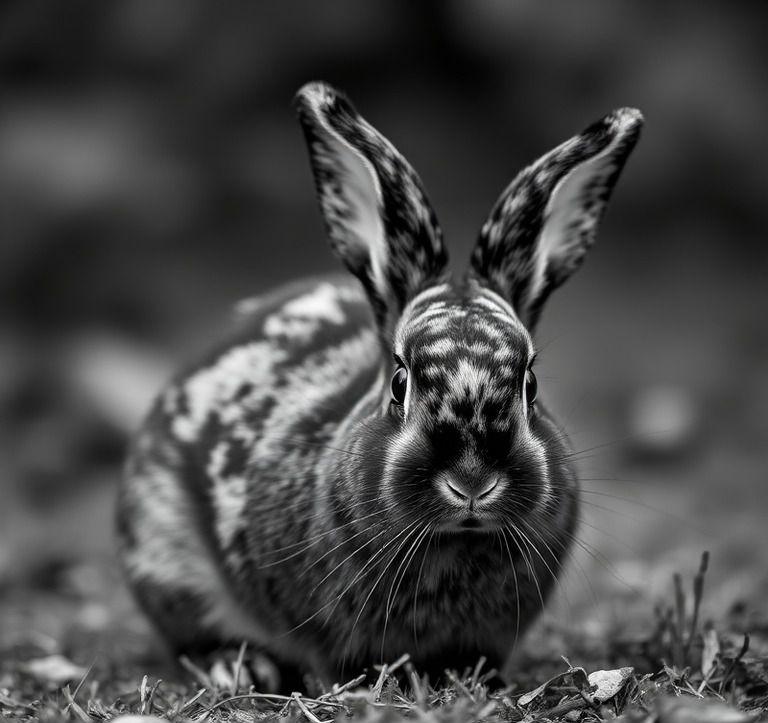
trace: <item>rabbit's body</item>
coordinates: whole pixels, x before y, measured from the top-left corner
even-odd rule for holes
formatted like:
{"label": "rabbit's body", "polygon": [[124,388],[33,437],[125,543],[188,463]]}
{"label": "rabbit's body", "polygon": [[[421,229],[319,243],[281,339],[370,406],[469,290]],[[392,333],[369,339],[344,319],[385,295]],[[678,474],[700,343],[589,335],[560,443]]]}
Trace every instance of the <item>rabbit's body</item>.
{"label": "rabbit's body", "polygon": [[[501,667],[521,633],[541,609],[567,556],[577,521],[577,484],[561,432],[535,398],[530,329],[547,294],[574,269],[590,242],[610,188],[637,134],[640,117],[627,111],[610,117],[526,170],[502,197],[482,232],[469,275],[458,283],[448,276],[442,238],[417,178],[401,157],[337,95],[324,86],[307,86],[298,99],[333,247],[362,283],[322,277],[240,305],[240,320],[232,336],[163,391],[134,445],[121,492],[118,517],[123,565],[142,605],[179,651],[247,639],[280,660],[306,667],[330,681],[346,663],[362,666],[409,652],[423,670],[472,665],[482,654]],[[569,202],[564,209],[552,204],[558,193]],[[580,216],[569,210],[578,198]]]}
{"label": "rabbit's body", "polygon": [[[367,392],[376,389],[382,358],[369,305],[359,286],[337,277],[291,286],[267,298],[243,303],[234,337],[169,386],[158,399],[132,455],[120,505],[124,562],[142,603],[179,649],[248,638],[290,662],[316,661],[316,670],[334,673],[331,661],[393,659],[407,649],[427,669],[458,653],[468,665],[484,654],[502,663],[516,637],[539,610],[554,580],[576,520],[576,492],[557,495],[563,501],[550,529],[528,532],[536,541],[547,540],[551,550],[524,557],[511,539],[469,531],[456,539],[430,539],[430,566],[421,566],[427,542],[425,533],[409,565],[400,564],[423,528],[403,531],[376,510],[387,496],[360,495],[337,484],[352,459],[383,456],[384,445],[357,449],[345,437],[345,428],[369,417],[380,402]],[[346,484],[367,484],[353,472]],[[472,308],[464,299],[457,314]]]}

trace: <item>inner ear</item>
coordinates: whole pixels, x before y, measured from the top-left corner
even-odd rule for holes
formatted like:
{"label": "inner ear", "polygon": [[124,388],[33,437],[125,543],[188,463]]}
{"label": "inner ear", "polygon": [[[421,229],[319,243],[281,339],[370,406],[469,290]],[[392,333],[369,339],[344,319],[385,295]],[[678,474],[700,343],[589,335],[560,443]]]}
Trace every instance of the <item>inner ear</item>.
{"label": "inner ear", "polygon": [[296,99],[299,116],[308,143],[317,192],[327,231],[333,249],[353,274],[359,278],[367,292],[383,337],[390,334],[403,308],[421,290],[437,280],[445,271],[447,260],[441,232],[418,176],[393,145],[360,116],[346,97],[326,84],[312,82],[300,90]]}
{"label": "inner ear", "polygon": [[594,242],[598,226],[612,191],[627,158],[638,138],[643,119],[638,110],[624,108],[613,112],[578,135],[546,154],[519,174],[501,195],[482,229],[472,257],[470,274],[477,280],[491,288],[513,305],[518,315],[531,331],[536,325],[540,311],[549,294],[575,271]]}
{"label": "inner ear", "polygon": [[323,116],[319,114],[318,121],[325,132],[315,134],[309,139],[319,200],[329,238],[334,249],[351,271],[358,276],[370,274],[372,283],[379,288],[383,285],[383,275],[387,257],[384,225],[382,219],[382,195],[380,182],[373,164],[358,150],[333,129]]}
{"label": "inner ear", "polygon": [[610,143],[592,158],[578,165],[558,182],[551,194],[545,210],[542,230],[536,252],[536,267],[534,276],[540,289],[548,269],[552,277],[549,282],[558,285],[581,264],[584,256],[593,242],[602,213],[620,169],[610,169],[614,143]]}

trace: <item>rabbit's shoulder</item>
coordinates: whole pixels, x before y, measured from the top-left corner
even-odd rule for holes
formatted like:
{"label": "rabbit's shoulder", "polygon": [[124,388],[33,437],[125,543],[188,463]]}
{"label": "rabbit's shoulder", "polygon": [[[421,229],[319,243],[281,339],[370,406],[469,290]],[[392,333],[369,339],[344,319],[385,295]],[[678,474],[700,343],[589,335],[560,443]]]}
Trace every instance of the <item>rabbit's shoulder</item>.
{"label": "rabbit's shoulder", "polygon": [[235,435],[257,437],[277,408],[291,416],[301,416],[312,413],[313,402],[329,396],[339,397],[351,377],[372,372],[379,357],[377,339],[369,306],[358,284],[336,276],[327,276],[289,284],[263,296],[246,299],[236,305],[234,319],[218,344],[175,378],[158,399],[153,416],[160,418],[175,440],[183,444],[209,446],[217,440]]}

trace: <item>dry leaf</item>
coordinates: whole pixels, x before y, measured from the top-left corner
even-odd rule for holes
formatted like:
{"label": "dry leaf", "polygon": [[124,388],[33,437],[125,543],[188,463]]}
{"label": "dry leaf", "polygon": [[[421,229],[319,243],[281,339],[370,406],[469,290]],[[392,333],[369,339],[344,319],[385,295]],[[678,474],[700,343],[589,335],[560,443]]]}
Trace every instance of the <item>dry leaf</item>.
{"label": "dry leaf", "polygon": [[562,682],[566,678],[570,676],[574,676],[574,683],[578,684],[575,679],[580,677],[585,684],[588,679],[585,670],[579,667],[570,669],[551,678],[535,689],[525,694],[518,699],[517,705],[525,707],[538,698],[550,687],[554,684]]}
{"label": "dry leaf", "polygon": [[633,674],[634,670],[632,667],[624,667],[614,670],[599,670],[589,674],[588,679],[590,686],[596,686],[596,690],[590,694],[594,700],[601,703],[613,698],[624,686]]}

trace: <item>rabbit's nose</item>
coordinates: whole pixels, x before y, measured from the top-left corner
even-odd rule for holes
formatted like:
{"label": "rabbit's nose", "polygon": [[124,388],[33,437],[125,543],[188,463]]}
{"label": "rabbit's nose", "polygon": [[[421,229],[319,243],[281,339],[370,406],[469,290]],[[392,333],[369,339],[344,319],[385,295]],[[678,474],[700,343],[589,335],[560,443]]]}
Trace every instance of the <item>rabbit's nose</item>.
{"label": "rabbit's nose", "polygon": [[466,504],[468,501],[471,507],[476,502],[485,501],[498,486],[500,481],[499,475],[490,475],[479,480],[464,479],[456,475],[450,474],[443,474],[441,478],[442,485],[446,493],[453,501]]}

